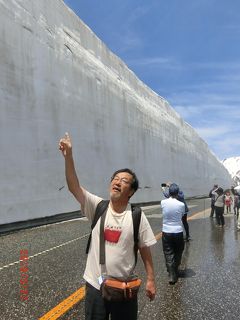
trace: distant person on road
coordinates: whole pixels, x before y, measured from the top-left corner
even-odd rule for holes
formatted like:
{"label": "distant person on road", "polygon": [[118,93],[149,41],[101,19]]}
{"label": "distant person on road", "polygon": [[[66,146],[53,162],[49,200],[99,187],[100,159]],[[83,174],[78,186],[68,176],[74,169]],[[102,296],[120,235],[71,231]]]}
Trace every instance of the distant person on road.
{"label": "distant person on road", "polygon": [[225,224],[224,213],[225,197],[223,189],[220,186],[215,192],[214,190],[215,196],[215,211],[216,215],[217,225],[218,226],[224,227]]}
{"label": "distant person on road", "polygon": [[175,284],[178,279],[179,267],[181,263],[182,254],[184,249],[184,243],[182,221],[182,217],[185,213],[185,206],[183,202],[177,200],[179,189],[178,184],[172,183],[169,187],[169,198],[165,199],[161,201],[161,205],[163,217],[162,238],[163,251],[165,258],[167,270],[169,274],[169,284]]}
{"label": "distant person on road", "polygon": [[240,199],[238,198],[240,198],[237,192],[237,191],[234,190],[233,193],[234,191],[234,214],[237,218],[238,220],[239,213]]}
{"label": "distant person on road", "polygon": [[216,183],[210,191],[209,194],[209,198],[211,198],[211,209],[210,218],[213,218],[214,217],[215,207],[215,198],[216,194],[215,191],[217,190],[218,186]]}
{"label": "distant person on road", "polygon": [[[108,301],[102,298],[100,287],[102,280],[102,275],[109,275],[115,277],[127,278],[132,274],[135,266],[132,211],[128,201],[138,189],[138,180],[134,172],[129,169],[123,169],[115,172],[110,179],[109,193],[110,201],[106,210],[104,229],[105,250],[106,254],[104,265],[100,265],[99,256],[100,219],[92,230],[92,238],[87,258],[87,262],[84,277],[86,281],[85,316],[85,320],[106,320],[111,318],[111,320],[137,320],[138,305],[137,298],[116,302]],[[79,182],[75,169],[72,151],[72,145],[70,137],[66,132],[65,137],[59,140],[59,147],[65,159],[65,171],[68,187],[70,191],[81,205],[82,210],[88,219],[92,222],[98,205],[101,202],[102,198],[92,194],[82,187]],[[150,247],[157,242],[147,219],[142,211],[139,229],[139,238],[138,247],[147,273],[146,286],[146,294],[150,300],[154,300],[156,291],[155,285],[153,265]]]}
{"label": "distant person on road", "polygon": [[239,213],[240,207],[240,195],[236,190],[235,193],[236,191],[235,196],[237,195],[238,199],[237,215],[237,229],[240,230],[240,217]]}
{"label": "distant person on road", "polygon": [[229,191],[228,190],[225,194],[225,202],[226,210],[226,214],[231,213],[231,207],[233,200],[231,196]]}
{"label": "distant person on road", "polygon": [[[185,207],[185,212],[182,218],[183,228],[184,226],[186,237],[185,235],[185,239],[188,243],[189,240],[191,240],[189,230],[189,225],[187,219],[187,215],[189,211],[189,209],[185,200],[184,194],[182,190],[179,189],[178,195],[176,199],[184,203]],[[162,186],[163,195],[167,198],[169,198],[169,186],[172,184],[169,182],[167,183],[163,183]]]}

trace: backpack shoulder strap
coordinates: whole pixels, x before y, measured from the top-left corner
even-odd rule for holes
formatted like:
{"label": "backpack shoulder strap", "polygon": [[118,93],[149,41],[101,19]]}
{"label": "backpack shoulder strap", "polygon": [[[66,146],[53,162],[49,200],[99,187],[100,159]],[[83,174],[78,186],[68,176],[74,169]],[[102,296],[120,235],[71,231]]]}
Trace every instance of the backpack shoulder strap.
{"label": "backpack shoulder strap", "polygon": [[140,207],[136,207],[132,205],[131,204],[132,214],[133,224],[134,242],[134,246],[135,264],[134,268],[135,267],[137,263],[137,259],[138,255],[137,254],[138,250],[139,236],[139,230],[141,218],[141,214],[142,212]]}
{"label": "backpack shoulder strap", "polygon": [[101,214],[100,220],[100,224],[99,247],[99,263],[100,265],[104,265],[105,263],[105,245],[104,230],[104,226],[106,215],[106,209],[102,215]]}
{"label": "backpack shoulder strap", "polygon": [[95,226],[97,223],[99,219],[107,209],[107,208],[109,204],[109,200],[101,200],[98,204],[96,208],[95,214],[91,225],[91,232],[89,236],[87,245],[86,250],[86,254],[88,254],[91,242],[92,235],[92,231]]}

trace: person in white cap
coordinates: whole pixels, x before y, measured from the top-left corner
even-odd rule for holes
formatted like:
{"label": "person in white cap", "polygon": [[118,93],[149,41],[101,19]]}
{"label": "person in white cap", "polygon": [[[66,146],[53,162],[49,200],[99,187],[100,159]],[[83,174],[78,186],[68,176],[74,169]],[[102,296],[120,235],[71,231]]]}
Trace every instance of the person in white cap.
{"label": "person in white cap", "polygon": [[182,255],[184,248],[183,228],[182,223],[182,217],[185,212],[185,206],[183,202],[177,200],[179,189],[178,184],[172,183],[169,187],[169,198],[165,199],[161,201],[161,205],[163,217],[162,238],[162,243],[165,259],[167,270],[169,274],[169,284],[175,284],[178,279],[179,266],[181,262]]}

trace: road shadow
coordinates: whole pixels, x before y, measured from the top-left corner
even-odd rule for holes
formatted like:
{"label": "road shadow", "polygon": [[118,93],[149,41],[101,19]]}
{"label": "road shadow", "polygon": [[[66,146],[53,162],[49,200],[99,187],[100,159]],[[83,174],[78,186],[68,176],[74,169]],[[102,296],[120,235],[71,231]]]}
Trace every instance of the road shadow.
{"label": "road shadow", "polygon": [[195,276],[196,274],[196,272],[192,269],[188,268],[184,268],[186,269],[179,270],[178,275],[179,278],[190,278]]}

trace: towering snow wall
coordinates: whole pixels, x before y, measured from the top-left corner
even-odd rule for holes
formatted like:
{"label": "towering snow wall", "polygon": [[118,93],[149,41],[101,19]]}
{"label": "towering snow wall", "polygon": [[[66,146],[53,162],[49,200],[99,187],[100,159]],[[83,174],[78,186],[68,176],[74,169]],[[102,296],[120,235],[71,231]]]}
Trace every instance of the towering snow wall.
{"label": "towering snow wall", "polygon": [[0,151],[0,168],[1,172],[0,187],[0,224],[26,220],[66,212],[78,210],[79,206],[67,190],[64,174],[64,160],[58,149],[58,140],[67,130],[72,136],[77,170],[82,184],[89,190],[103,197],[107,197],[109,179],[114,170],[124,167],[131,167],[139,176],[141,188],[132,199],[133,202],[144,202],[160,200],[161,195],[160,188],[161,182],[172,181],[178,182],[189,197],[206,194],[215,182],[225,187],[231,185],[231,178],[227,171],[211,152],[206,144],[188,124],[183,121],[164,99],[160,97],[138,79],[134,73],[96,37],[94,33],[60,0],[0,0]]}

